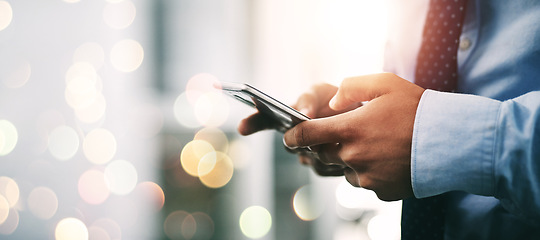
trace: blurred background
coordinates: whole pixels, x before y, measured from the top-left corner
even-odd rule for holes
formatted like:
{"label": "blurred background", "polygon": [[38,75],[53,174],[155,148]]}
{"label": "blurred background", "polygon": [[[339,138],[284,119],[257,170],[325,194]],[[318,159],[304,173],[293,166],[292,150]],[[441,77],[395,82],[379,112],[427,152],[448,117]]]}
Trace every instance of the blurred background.
{"label": "blurred background", "polygon": [[42,0],[0,0],[0,239],[331,239],[399,239],[400,202],[382,203],[371,191],[351,187],[342,177],[322,178],[298,163],[295,156],[284,151],[280,133],[268,131],[243,138],[236,133],[237,122],[255,111],[226,97],[210,86],[213,81],[247,82],[287,103],[291,103],[312,84],[323,82],[338,84],[344,77],[381,72],[388,6],[385,1],[351,0]]}

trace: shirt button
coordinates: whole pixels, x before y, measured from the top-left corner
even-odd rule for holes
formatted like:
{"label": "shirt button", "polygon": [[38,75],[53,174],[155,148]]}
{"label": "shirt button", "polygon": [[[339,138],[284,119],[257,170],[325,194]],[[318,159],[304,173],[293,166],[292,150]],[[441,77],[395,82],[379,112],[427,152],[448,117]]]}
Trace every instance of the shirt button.
{"label": "shirt button", "polygon": [[469,39],[470,38],[464,37],[460,39],[459,45],[459,49],[463,51],[467,50],[471,47],[472,43],[471,45],[471,40]]}

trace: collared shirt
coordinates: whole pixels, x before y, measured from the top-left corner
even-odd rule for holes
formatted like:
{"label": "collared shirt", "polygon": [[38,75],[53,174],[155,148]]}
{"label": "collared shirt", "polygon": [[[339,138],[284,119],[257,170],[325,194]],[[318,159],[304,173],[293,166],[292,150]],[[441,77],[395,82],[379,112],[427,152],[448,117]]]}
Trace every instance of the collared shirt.
{"label": "collared shirt", "polygon": [[[411,165],[412,186],[415,196],[419,198],[445,193],[449,201],[449,210],[446,217],[446,239],[540,239],[540,1],[517,0],[513,1],[499,0],[469,0],[458,53],[458,68],[459,74],[458,91],[463,94],[444,93],[430,90],[425,91],[420,101],[416,114],[413,137]],[[397,74],[406,79],[413,81],[417,54],[420,47],[423,24],[427,10],[428,0],[411,1],[389,0],[390,13],[389,39],[386,50],[385,70]]]}

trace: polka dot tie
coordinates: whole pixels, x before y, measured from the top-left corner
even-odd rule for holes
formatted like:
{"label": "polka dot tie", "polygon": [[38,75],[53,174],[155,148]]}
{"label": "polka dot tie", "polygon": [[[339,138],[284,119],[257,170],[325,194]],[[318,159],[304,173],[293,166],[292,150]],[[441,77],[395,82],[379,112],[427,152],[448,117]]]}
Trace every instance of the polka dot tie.
{"label": "polka dot tie", "polygon": [[423,34],[422,45],[418,55],[416,71],[416,83],[425,88],[441,91],[454,92],[457,86],[457,53],[464,14],[466,0],[431,0]]}
{"label": "polka dot tie", "polygon": [[[422,45],[418,55],[416,71],[416,83],[423,88],[449,92],[455,92],[457,89],[457,53],[466,4],[466,0],[431,0],[423,34]],[[403,200],[402,221],[401,220],[402,232],[402,240],[421,239],[427,239],[431,240],[444,239],[444,226],[446,203],[446,199],[445,194],[421,199],[411,198]]]}

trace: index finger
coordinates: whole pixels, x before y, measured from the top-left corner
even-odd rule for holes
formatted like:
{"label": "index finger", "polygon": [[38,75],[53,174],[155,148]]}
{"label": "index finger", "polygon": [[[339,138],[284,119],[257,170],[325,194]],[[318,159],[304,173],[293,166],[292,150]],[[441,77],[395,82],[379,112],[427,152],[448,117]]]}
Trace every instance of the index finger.
{"label": "index finger", "polygon": [[284,143],[287,147],[292,149],[300,147],[305,147],[329,143],[335,143],[340,142],[341,138],[340,137],[342,133],[341,128],[340,120],[336,118],[337,115],[331,117],[308,120],[300,123],[286,132],[283,137]]}
{"label": "index finger", "polygon": [[274,120],[270,118],[266,115],[260,112],[258,112],[253,114],[242,120],[241,121],[238,126],[238,132],[242,135],[249,135],[259,131],[276,128],[278,125]]}

